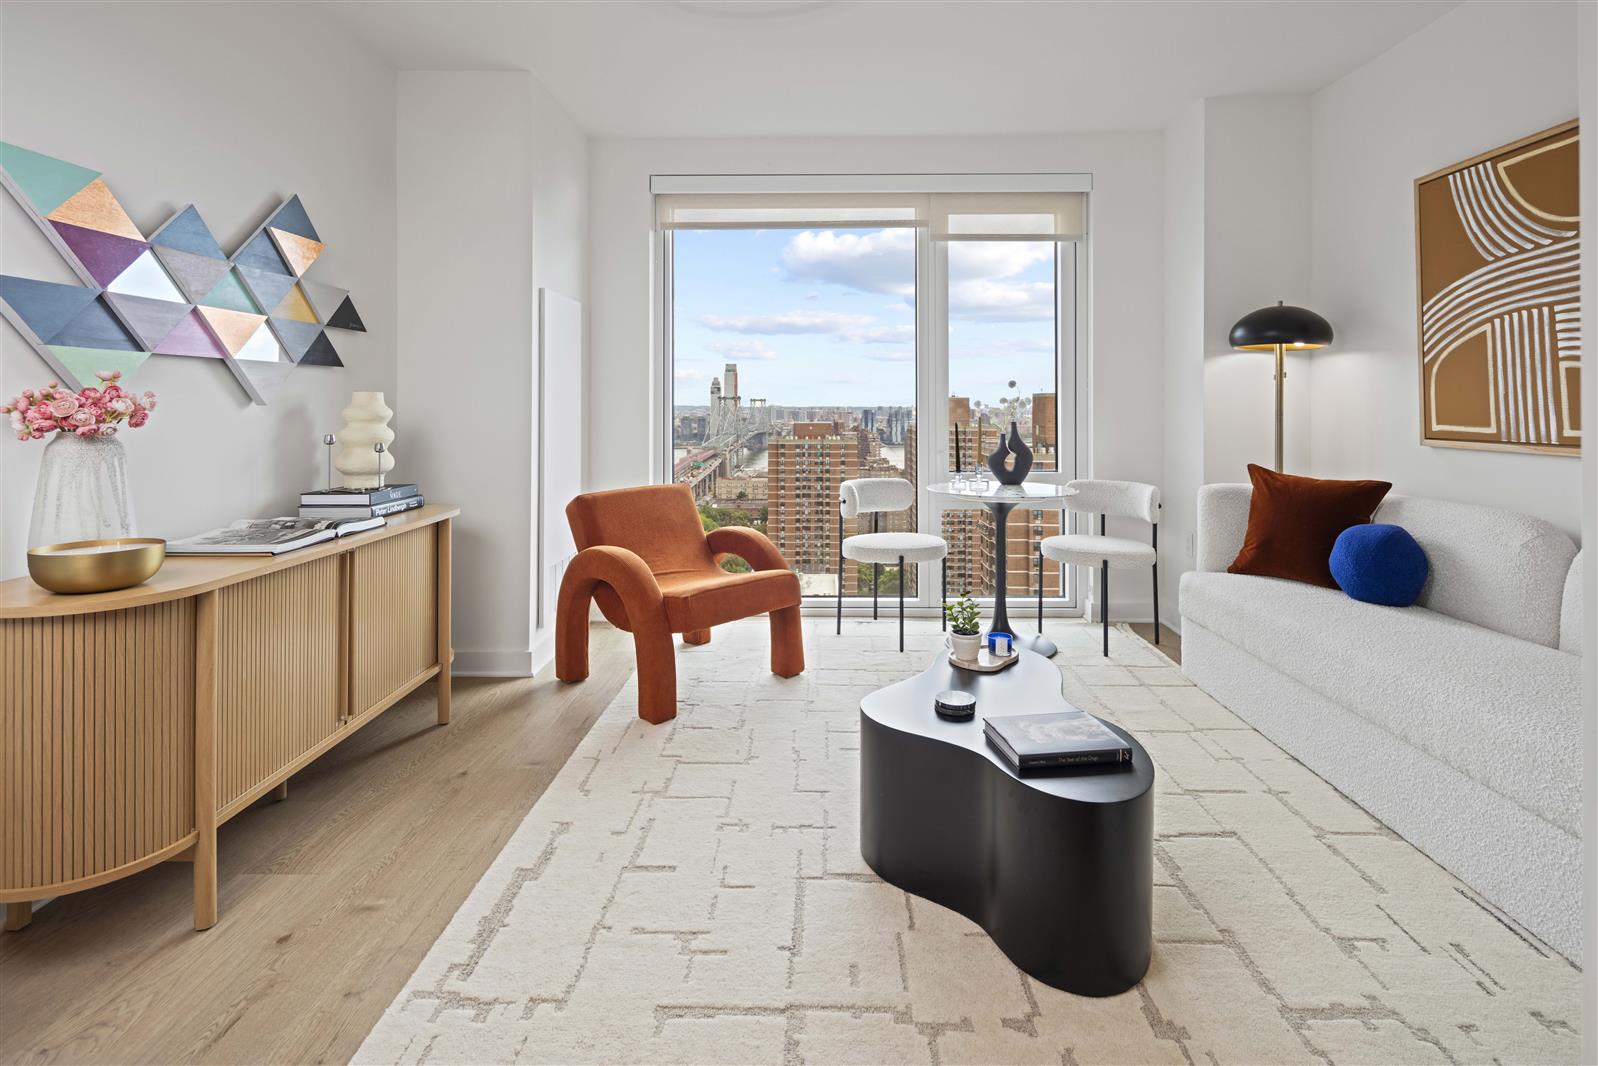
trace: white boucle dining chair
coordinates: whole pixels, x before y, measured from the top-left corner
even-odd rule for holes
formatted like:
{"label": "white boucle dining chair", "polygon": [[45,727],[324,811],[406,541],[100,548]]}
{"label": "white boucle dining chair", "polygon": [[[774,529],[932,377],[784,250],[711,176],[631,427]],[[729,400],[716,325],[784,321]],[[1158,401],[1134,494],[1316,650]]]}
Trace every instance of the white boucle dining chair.
{"label": "white boucle dining chair", "polygon": [[[1108,657],[1109,629],[1108,575],[1110,569],[1127,569],[1150,566],[1153,574],[1154,643],[1159,644],[1158,582],[1157,544],[1161,494],[1156,486],[1136,482],[1088,479],[1070,481],[1068,488],[1076,491],[1065,500],[1069,511],[1100,514],[1099,532],[1095,534],[1069,534],[1046,538],[1040,545],[1038,610],[1040,633],[1042,624],[1042,561],[1045,557],[1065,565],[1098,566],[1100,573],[1099,595],[1103,630],[1103,655]],[[1151,525],[1151,543],[1106,535],[1108,516],[1142,519]]]}
{"label": "white boucle dining chair", "polygon": [[[840,487],[837,631],[841,635],[844,559],[872,564],[872,619],[878,618],[878,588],[881,565],[898,565],[899,651],[904,651],[904,596],[906,564],[943,560],[940,596],[946,599],[947,565],[947,544],[941,537],[915,532],[878,532],[880,513],[907,511],[915,502],[915,487],[908,480],[897,478],[861,478],[844,481]],[[844,521],[868,513],[872,515],[872,532],[843,537]]]}

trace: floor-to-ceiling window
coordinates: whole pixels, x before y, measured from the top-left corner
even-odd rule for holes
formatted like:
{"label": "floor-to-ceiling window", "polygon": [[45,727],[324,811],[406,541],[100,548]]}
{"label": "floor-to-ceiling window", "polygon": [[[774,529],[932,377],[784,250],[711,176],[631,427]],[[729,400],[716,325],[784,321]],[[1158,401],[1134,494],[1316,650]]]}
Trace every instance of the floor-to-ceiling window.
{"label": "floor-to-ceiling window", "polygon": [[[1036,454],[1035,477],[1074,472],[1075,341],[1071,317],[1079,226],[1062,233],[1059,212],[1038,212],[1036,200],[885,194],[767,193],[658,196],[661,341],[666,367],[670,479],[692,486],[706,526],[749,524],[767,533],[798,571],[807,596],[859,598],[897,592],[898,568],[839,564],[838,485],[854,477],[903,477],[920,487],[954,469],[956,439],[967,471],[1012,422]],[[906,512],[848,521],[841,535],[872,529],[941,532],[950,543],[949,591],[991,596],[994,552],[1007,551],[1013,597],[1037,592],[1036,543],[1061,529],[1059,512],[1016,513],[1007,545],[996,546],[986,511],[938,510],[919,504]],[[939,597],[936,566],[901,575],[912,601],[931,606]],[[1043,587],[1055,605],[1070,603],[1070,585],[1051,563]]]}

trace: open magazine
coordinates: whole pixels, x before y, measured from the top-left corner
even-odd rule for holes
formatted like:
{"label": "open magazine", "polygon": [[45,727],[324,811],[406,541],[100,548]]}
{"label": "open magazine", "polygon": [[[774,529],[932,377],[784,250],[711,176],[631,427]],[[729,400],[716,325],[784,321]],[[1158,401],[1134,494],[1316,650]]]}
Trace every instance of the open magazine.
{"label": "open magazine", "polygon": [[255,554],[260,555],[275,555],[384,525],[387,520],[380,516],[356,519],[332,519],[318,520],[288,517],[238,520],[227,526],[181,540],[167,542],[167,555]]}

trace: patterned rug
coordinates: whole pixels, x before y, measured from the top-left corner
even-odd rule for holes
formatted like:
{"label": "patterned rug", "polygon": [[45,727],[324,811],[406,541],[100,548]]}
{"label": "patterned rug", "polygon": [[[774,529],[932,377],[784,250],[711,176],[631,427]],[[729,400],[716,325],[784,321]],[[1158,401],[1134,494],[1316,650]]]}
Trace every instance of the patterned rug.
{"label": "patterned rug", "polygon": [[637,721],[633,681],[604,712],[359,1050],[355,1061],[379,1063],[1226,1063],[1575,1062],[1579,1054],[1579,971],[1494,913],[1466,887],[1184,679],[1169,661],[1127,631],[1112,631],[1112,658],[1099,657],[1097,626],[1053,623],[1066,698],[1133,731],[1157,761],[1153,963],[1136,989],[1106,1000],[1071,996],[1023,976],[968,919],[880,882],[861,861],[858,843],[858,702],[863,694],[924,669],[942,642],[935,622],[913,622],[909,652],[897,652],[894,621],[846,623],[842,638],[820,619],[806,621],[808,673],[787,681],[768,674],[763,623],[720,628],[709,646],[679,648],[680,717],[656,728]]}

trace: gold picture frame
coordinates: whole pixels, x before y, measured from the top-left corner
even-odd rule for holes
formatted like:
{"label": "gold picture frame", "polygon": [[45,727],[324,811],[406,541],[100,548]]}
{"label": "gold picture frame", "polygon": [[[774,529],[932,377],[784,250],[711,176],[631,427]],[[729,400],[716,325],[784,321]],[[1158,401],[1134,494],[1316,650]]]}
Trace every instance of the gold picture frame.
{"label": "gold picture frame", "polygon": [[1581,319],[1578,123],[1573,119],[1418,178],[1414,182],[1420,432],[1422,445],[1580,456]]}

